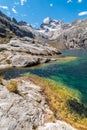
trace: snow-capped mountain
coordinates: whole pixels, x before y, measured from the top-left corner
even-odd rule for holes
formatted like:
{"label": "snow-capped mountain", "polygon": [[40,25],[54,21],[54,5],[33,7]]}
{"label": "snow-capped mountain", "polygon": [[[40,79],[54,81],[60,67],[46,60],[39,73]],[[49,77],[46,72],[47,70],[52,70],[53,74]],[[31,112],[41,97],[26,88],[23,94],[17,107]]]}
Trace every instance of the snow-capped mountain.
{"label": "snow-capped mountain", "polygon": [[59,35],[60,35],[61,32],[62,34],[62,31],[72,26],[70,25],[72,24],[64,23],[63,21],[59,20],[52,19],[48,17],[46,18],[45,18],[40,26],[40,28],[39,32],[45,33],[49,38],[50,39],[54,39]]}
{"label": "snow-capped mountain", "polygon": [[5,40],[7,43],[7,40],[12,38],[13,37],[17,36],[18,37],[28,37],[35,40],[42,42],[43,40],[45,43],[49,43],[47,42],[51,41],[51,44],[55,45],[61,49],[66,47],[67,48],[87,48],[87,19],[79,20],[75,20],[74,22],[70,23],[64,23],[63,21],[59,20],[55,20],[48,17],[44,19],[39,29],[34,28],[29,24],[23,21],[18,22],[15,18],[12,18],[12,19],[7,16],[0,11],[0,32],[1,42],[3,42]]}
{"label": "snow-capped mountain", "polygon": [[41,23],[40,29],[47,30],[45,31],[50,31],[54,30],[58,28],[61,28],[62,27],[64,23],[62,21],[58,20],[54,20],[48,17],[44,19],[42,25]]}
{"label": "snow-capped mountain", "polygon": [[57,47],[61,49],[64,48],[76,48],[74,49],[81,48],[85,48],[83,49],[87,48],[87,19],[85,19],[81,20],[81,19],[73,21],[72,23],[65,23],[60,20],[52,20],[52,19],[48,17],[44,19],[43,22],[40,27],[40,32],[46,33],[44,34],[47,35],[49,38],[51,45],[53,45],[54,47],[55,43]]}

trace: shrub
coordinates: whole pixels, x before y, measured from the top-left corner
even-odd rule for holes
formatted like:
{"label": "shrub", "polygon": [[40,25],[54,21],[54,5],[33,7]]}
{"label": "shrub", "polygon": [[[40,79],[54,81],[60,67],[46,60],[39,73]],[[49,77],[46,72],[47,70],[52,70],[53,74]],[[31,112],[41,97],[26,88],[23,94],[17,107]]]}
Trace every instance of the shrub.
{"label": "shrub", "polygon": [[33,128],[34,130],[37,129],[37,125],[35,124],[33,124]]}
{"label": "shrub", "polygon": [[9,91],[11,92],[18,93],[18,88],[17,81],[13,79],[9,81],[6,86]]}
{"label": "shrub", "polygon": [[11,64],[11,61],[8,59],[6,59],[7,64]]}

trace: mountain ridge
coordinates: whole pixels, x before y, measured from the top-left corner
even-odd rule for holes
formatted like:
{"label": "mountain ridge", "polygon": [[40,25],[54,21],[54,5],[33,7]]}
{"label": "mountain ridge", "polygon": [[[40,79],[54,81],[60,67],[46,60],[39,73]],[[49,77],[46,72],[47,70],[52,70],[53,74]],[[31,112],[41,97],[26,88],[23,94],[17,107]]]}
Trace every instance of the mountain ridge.
{"label": "mountain ridge", "polygon": [[[3,40],[4,37],[8,37],[8,39],[9,39],[16,36],[21,37],[30,37],[30,38],[39,40],[43,42],[44,41],[52,44],[49,44],[53,46],[54,46],[60,49],[87,49],[87,19],[80,20],[76,20],[71,23],[64,23],[63,21],[59,20],[52,19],[48,17],[44,19],[42,23],[38,29],[32,27],[31,25],[24,21],[22,21],[16,22],[18,21],[14,18],[12,18],[12,19],[4,14],[0,11],[0,38],[1,36]],[[9,32],[9,36],[8,34]]]}

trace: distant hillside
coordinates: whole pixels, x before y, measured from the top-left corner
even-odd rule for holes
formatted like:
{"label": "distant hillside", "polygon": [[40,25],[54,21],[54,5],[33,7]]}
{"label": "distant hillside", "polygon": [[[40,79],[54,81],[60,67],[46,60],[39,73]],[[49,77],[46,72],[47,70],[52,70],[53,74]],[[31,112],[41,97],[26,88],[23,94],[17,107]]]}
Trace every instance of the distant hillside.
{"label": "distant hillside", "polygon": [[23,21],[17,22],[18,21],[14,18],[12,18],[12,19],[4,14],[0,11],[0,43],[8,42],[9,40],[10,39],[16,36],[19,37],[29,37],[33,39],[42,39],[47,37],[43,34],[41,33],[40,33],[36,30],[33,28],[32,27],[32,26]]}

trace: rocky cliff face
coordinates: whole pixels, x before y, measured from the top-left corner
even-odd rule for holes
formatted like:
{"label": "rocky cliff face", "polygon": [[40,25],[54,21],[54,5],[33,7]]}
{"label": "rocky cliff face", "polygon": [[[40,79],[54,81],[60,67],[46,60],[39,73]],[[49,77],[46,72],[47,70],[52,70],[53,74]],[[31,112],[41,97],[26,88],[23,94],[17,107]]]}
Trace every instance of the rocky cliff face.
{"label": "rocky cliff face", "polygon": [[0,13],[0,27],[3,27],[5,31],[5,33],[2,32],[2,30],[0,30],[1,35],[4,35],[5,37],[8,36],[8,33],[11,35],[9,36],[14,35],[21,37],[27,36],[33,38],[34,38],[34,34],[33,36],[32,32],[25,30],[18,25],[15,19],[12,19],[12,20],[1,12]]}
{"label": "rocky cliff face", "polygon": [[51,18],[46,18],[41,25],[41,29],[44,30],[45,34],[47,34],[48,35],[50,40],[49,41],[50,44],[58,48],[63,49],[87,49],[87,19],[81,20],[77,20],[71,23],[72,24],[67,24],[61,21],[55,20],[49,19]]}
{"label": "rocky cliff face", "polygon": [[67,47],[65,48],[72,49],[87,49],[87,19],[83,20],[78,20],[74,22],[73,22],[71,27],[67,29],[62,31],[62,33],[60,33],[60,35],[56,37],[54,41],[60,45],[64,45],[63,44]]}
{"label": "rocky cliff face", "polygon": [[0,11],[0,43],[6,42],[5,43],[7,42],[12,38],[16,36],[19,37],[29,37],[33,39],[39,39],[40,41],[40,38],[43,42],[43,39],[47,39],[47,36],[46,35],[41,33],[36,30],[37,29],[32,28],[32,26],[23,21],[17,22],[18,21],[14,18],[12,18],[12,19],[7,16]]}

